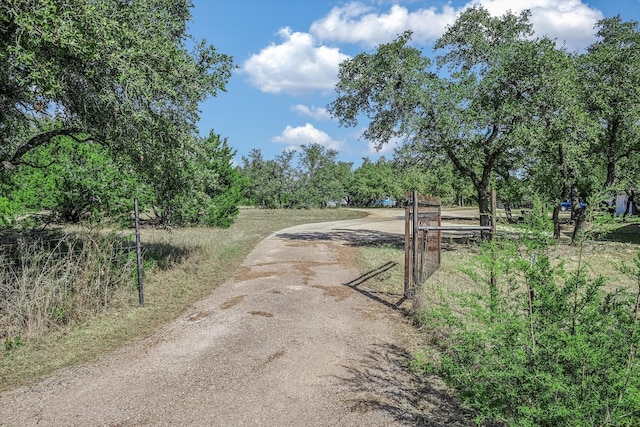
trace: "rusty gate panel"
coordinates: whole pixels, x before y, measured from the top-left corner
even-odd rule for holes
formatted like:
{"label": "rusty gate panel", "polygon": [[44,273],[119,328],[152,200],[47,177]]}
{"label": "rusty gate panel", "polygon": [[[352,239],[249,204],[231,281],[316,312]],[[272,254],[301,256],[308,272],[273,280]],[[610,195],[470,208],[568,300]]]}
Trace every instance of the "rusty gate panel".
{"label": "rusty gate panel", "polygon": [[426,232],[427,227],[441,226],[441,204],[439,199],[421,196],[415,192],[407,192],[405,212],[405,272],[404,276],[405,294],[406,298],[414,298],[417,288],[439,268],[441,255],[441,230]]}

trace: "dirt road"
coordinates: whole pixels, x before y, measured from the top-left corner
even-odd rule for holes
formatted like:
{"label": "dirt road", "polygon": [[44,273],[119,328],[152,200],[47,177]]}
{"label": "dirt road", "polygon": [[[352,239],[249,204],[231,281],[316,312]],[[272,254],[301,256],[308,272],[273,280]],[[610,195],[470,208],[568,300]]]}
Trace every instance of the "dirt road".
{"label": "dirt road", "polygon": [[400,300],[401,295],[381,295],[369,291],[359,272],[353,268],[354,243],[369,239],[397,239],[403,231],[400,211],[385,218],[373,216],[366,219],[293,227],[274,234],[259,244],[232,278],[174,322],[161,329],[150,338],[106,356],[98,363],[66,370],[36,385],[9,391],[0,396],[0,426],[86,426],[181,425],[204,426],[314,426],[473,425],[470,415],[456,406],[437,381],[421,379],[409,373],[405,366],[416,341],[416,334],[399,310],[392,306]]}

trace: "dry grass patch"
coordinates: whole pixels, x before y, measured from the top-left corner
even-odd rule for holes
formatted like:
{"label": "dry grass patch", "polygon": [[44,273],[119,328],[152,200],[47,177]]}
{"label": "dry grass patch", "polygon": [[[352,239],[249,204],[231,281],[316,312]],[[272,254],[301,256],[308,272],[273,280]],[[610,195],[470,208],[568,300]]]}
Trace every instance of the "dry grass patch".
{"label": "dry grass patch", "polygon": [[374,291],[402,296],[404,293],[404,249],[390,245],[382,244],[378,246],[374,245],[359,247],[357,262],[359,269],[364,274],[371,272],[390,262],[396,263],[394,267],[374,276],[367,280],[366,287]]}

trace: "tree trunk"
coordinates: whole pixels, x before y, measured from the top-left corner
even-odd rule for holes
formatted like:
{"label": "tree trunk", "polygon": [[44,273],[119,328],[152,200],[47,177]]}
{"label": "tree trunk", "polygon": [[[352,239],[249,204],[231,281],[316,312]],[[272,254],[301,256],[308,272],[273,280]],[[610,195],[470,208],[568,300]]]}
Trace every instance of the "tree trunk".
{"label": "tree trunk", "polygon": [[578,212],[577,210],[576,214],[574,230],[572,234],[572,237],[571,244],[574,245],[576,244],[576,241],[579,236],[580,231],[583,227],[586,216],[585,212],[585,208],[578,208]]}
{"label": "tree trunk", "polygon": [[554,233],[554,239],[559,240],[561,235],[561,231],[559,215],[560,211],[560,206],[556,204],[554,207],[553,212],[552,219],[553,217]]}
{"label": "tree trunk", "polygon": [[[489,186],[491,171],[495,165],[496,153],[491,154],[489,150],[485,147],[485,161],[481,178],[476,174],[474,170],[466,167],[462,163],[452,150],[447,151],[448,156],[460,173],[470,178],[477,193],[478,204],[480,215],[480,226],[492,226],[492,220],[490,215],[491,209]],[[481,233],[483,240],[490,240],[492,232],[482,232]],[[494,132],[487,142],[489,142],[495,137],[496,133]]]}
{"label": "tree trunk", "polygon": [[627,199],[626,204],[625,211],[623,215],[623,221],[625,221],[627,216],[633,214],[633,212],[631,212],[632,204],[633,206],[634,211],[636,207],[634,197],[635,199],[635,191],[632,189],[626,189],[625,191],[627,195]]}
{"label": "tree trunk", "polygon": [[577,184],[574,183],[571,187],[570,193],[571,203],[571,219],[572,221],[576,220],[578,215],[579,215],[580,205],[579,195],[578,190]]}
{"label": "tree trunk", "polygon": [[510,203],[506,202],[504,204],[505,213],[507,218],[508,223],[514,223],[512,212],[511,208]]}
{"label": "tree trunk", "polygon": [[[480,226],[491,226],[491,201],[490,192],[488,188],[488,182],[481,182],[478,186],[477,191],[479,211],[480,213]],[[482,231],[481,234],[483,240],[490,240],[492,234],[489,232]]]}
{"label": "tree trunk", "polygon": [[586,214],[585,209],[580,206],[580,201],[578,195],[578,191],[577,184],[574,183],[571,188],[572,214],[571,212],[572,218],[575,222],[574,226],[574,230],[572,236],[571,244],[574,245],[584,224]]}
{"label": "tree trunk", "polygon": [[[558,143],[557,150],[558,148],[558,170],[561,181],[560,186],[560,203],[561,203],[566,199],[569,194],[570,190],[568,183],[568,179],[569,173],[564,152],[564,147],[562,143]],[[554,238],[559,241],[561,231],[559,214],[561,205],[557,204],[554,208],[552,220],[554,225]]]}

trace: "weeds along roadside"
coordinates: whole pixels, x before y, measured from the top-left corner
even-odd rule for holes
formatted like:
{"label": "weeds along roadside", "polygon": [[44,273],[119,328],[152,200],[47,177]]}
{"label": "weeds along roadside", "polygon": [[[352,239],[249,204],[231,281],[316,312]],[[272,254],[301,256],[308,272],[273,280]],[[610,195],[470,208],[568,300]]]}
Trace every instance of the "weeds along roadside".
{"label": "weeds along roadside", "polygon": [[547,229],[523,227],[520,232],[486,246],[442,252],[443,265],[425,285],[421,297],[421,309],[413,313],[424,332],[425,343],[412,365],[425,375],[438,375],[445,379],[464,403],[477,411],[479,424],[488,419],[509,425],[638,425],[640,414],[637,410],[640,399],[639,338],[640,255],[637,244],[640,232],[637,220],[631,223],[605,220],[590,222],[591,227],[577,246],[554,244]]}
{"label": "weeds along roadside", "polygon": [[[633,263],[640,244],[640,218],[626,222],[616,221],[605,226],[604,237],[601,233],[581,247],[571,246],[568,235],[572,229],[569,224],[565,226],[565,234],[559,245],[550,250],[549,255],[553,264],[563,263],[567,269],[575,268],[581,261],[586,274],[593,276],[602,275],[608,278],[604,289],[611,291],[619,288],[634,289],[635,285],[619,267],[623,264]],[[441,267],[424,283],[421,305],[433,305],[445,298],[475,289],[474,280],[465,272],[471,264],[476,264],[481,251],[479,245],[472,240],[449,238],[445,236],[442,240],[442,250]],[[403,295],[404,266],[404,250],[403,241],[396,243],[384,243],[359,246],[358,266],[364,273],[373,270],[389,262],[397,263],[396,267],[374,277],[367,282],[368,286],[378,291],[392,293],[399,297]]]}
{"label": "weeds along roadside", "polygon": [[[27,269],[18,275],[15,269],[5,269],[2,284],[3,301],[14,301],[0,307],[0,343],[0,391],[37,380],[57,369],[74,364],[88,362],[111,350],[125,345],[132,340],[150,335],[159,325],[173,320],[192,304],[205,296],[229,278],[257,243],[275,231],[299,224],[357,218],[365,215],[361,212],[347,209],[289,210],[267,210],[243,208],[236,222],[229,229],[209,228],[183,228],[170,230],[142,229],[142,239],[145,256],[145,308],[138,308],[135,251],[122,251],[122,246],[130,244],[132,232],[114,234],[94,231],[64,233],[56,232],[42,243],[23,246],[18,256],[28,260]],[[20,280],[17,293],[14,285],[16,278]]]}

